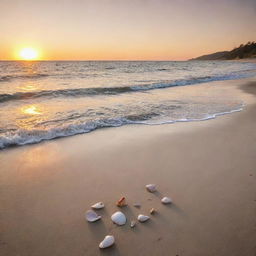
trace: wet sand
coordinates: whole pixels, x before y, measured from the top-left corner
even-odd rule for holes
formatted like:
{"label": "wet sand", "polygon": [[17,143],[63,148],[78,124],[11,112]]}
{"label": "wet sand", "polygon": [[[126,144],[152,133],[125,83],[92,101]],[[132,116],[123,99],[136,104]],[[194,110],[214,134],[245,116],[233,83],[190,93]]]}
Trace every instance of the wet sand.
{"label": "wet sand", "polygon": [[[256,83],[252,78],[249,82],[237,81],[222,82],[233,86],[245,97],[247,105],[243,111],[207,121],[154,126],[132,126],[104,129],[87,134],[26,146],[0,151],[0,225],[0,242],[1,256],[50,256],[111,255],[216,256],[256,256],[256,107],[255,102]],[[139,213],[148,214],[152,206],[158,211],[147,223],[139,224],[132,230],[128,224],[121,227],[115,226],[110,219],[111,214],[118,210],[114,203],[123,195],[127,198],[128,206],[121,210],[127,215],[128,220],[135,219]],[[87,223],[83,214],[97,201],[104,201],[106,208],[97,212],[102,215],[102,219],[96,223]],[[98,243],[108,234],[114,234],[117,243],[110,249],[99,250]],[[156,183],[159,191],[153,194],[146,191],[144,186],[149,183]],[[175,203],[167,207],[160,203],[161,196],[170,196]],[[136,202],[140,202],[143,206],[139,209],[132,206]]]}

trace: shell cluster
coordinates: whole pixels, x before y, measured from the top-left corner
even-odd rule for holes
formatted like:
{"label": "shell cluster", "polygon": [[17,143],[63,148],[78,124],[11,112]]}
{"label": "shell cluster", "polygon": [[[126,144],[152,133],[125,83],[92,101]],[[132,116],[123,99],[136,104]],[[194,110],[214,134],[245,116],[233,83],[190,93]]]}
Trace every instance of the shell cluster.
{"label": "shell cluster", "polygon": [[[95,222],[101,219],[102,217],[94,211],[93,210],[99,210],[105,207],[104,203],[102,202],[97,202],[91,206],[92,210],[88,210],[85,215],[87,221],[90,222]],[[119,226],[122,226],[126,224],[127,220],[127,219],[124,213],[120,211],[117,211],[111,215],[111,219],[113,223]],[[99,243],[99,248],[103,249],[111,246],[115,243],[115,239],[113,235],[108,235]],[[139,214],[137,217],[138,222],[143,223],[151,219],[149,216],[143,214]],[[153,193],[157,191],[156,185],[154,184],[149,184],[145,186],[148,192]],[[122,197],[117,201],[116,205],[119,207],[123,207],[127,205],[125,197]],[[172,203],[172,199],[166,196],[161,199],[162,204],[170,204]],[[130,225],[131,228],[133,228],[137,225],[136,220],[131,220]],[[152,216],[153,215],[157,212],[155,208],[151,208],[149,212]],[[141,208],[141,204],[137,202],[133,204],[133,206],[139,209]]]}

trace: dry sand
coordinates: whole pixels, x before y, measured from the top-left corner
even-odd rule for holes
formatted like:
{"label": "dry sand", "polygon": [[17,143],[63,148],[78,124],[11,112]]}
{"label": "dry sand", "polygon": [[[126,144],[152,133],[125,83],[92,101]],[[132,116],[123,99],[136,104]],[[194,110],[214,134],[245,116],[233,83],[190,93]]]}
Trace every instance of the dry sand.
{"label": "dry sand", "polygon": [[[1,223],[0,244],[1,256],[66,256],[97,255],[200,256],[256,256],[256,108],[254,95],[256,84],[252,78],[249,82],[233,81],[224,83],[234,84],[234,91],[240,86],[239,92],[247,101],[247,105],[242,112],[227,115],[209,121],[156,126],[132,126],[104,129],[88,134],[41,143],[36,145],[19,147],[1,151],[0,156],[1,169],[0,174],[0,219]],[[149,214],[150,207],[156,208],[158,212],[147,223],[139,224],[132,230],[129,225],[118,227],[111,223],[110,215],[118,209],[114,203],[123,195],[127,198],[128,206],[122,209],[129,219],[135,219],[139,213]],[[86,210],[96,201],[104,201],[106,208],[98,212],[104,217],[97,223],[87,223],[84,216]],[[117,243],[111,249],[99,250],[98,243],[108,234],[114,234]],[[144,187],[147,183],[157,183],[159,192],[153,194],[147,192]],[[165,206],[160,203],[160,198],[165,195],[174,199],[174,205]],[[132,206],[136,201],[142,204],[141,210]]]}

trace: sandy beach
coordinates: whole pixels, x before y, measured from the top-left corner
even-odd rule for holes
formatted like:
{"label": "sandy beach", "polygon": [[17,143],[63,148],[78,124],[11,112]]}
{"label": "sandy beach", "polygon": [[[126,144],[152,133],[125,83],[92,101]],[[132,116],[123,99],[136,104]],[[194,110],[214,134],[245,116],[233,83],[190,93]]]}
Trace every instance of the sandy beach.
{"label": "sandy beach", "polygon": [[[0,151],[0,175],[0,220],[1,224],[0,239],[1,256],[72,256],[89,255],[204,256],[256,256],[256,152],[256,107],[255,103],[256,83],[254,78],[245,80],[220,82],[225,86],[232,86],[246,103],[243,111],[223,116],[207,121],[152,126],[134,125],[117,128],[106,128],[87,134],[49,141],[33,145],[12,148]],[[121,227],[114,226],[110,218],[111,214],[118,210],[114,203],[122,196],[126,196],[128,205],[122,209],[128,219],[128,223]],[[105,208],[99,212],[103,219],[95,223],[88,223],[85,219],[85,213],[94,202],[105,202]],[[148,222],[136,225],[134,229],[129,228],[129,221],[136,218],[139,213],[148,214],[153,206],[157,211]],[[116,242],[113,247],[103,250],[98,249],[99,244],[107,234],[115,235]],[[144,186],[149,183],[156,183],[159,191],[153,194],[146,191]],[[160,203],[161,196],[170,196],[174,203],[168,207]],[[139,210],[132,205],[136,202],[140,202],[142,206]]]}

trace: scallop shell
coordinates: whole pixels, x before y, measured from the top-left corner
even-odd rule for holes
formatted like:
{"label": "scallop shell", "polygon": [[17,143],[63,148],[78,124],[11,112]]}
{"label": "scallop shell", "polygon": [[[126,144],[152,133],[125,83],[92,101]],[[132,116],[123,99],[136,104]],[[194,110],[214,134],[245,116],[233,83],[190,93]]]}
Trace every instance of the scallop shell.
{"label": "scallop shell", "polygon": [[99,209],[104,208],[104,203],[102,202],[97,202],[99,203],[95,203],[95,204],[90,207],[94,209]]}
{"label": "scallop shell", "polygon": [[150,219],[150,217],[145,215],[140,214],[139,216],[138,214],[138,221],[143,222],[144,222]]}
{"label": "scallop shell", "polygon": [[88,210],[86,213],[86,218],[88,222],[94,222],[102,218],[101,217],[100,215],[99,215],[95,212],[91,210]]}
{"label": "scallop shell", "polygon": [[114,236],[110,235],[107,235],[99,245],[99,248],[103,249],[109,247],[113,245],[115,241]]}
{"label": "scallop shell", "polygon": [[152,193],[156,191],[156,185],[154,184],[148,184],[147,186],[146,184],[146,189],[150,192]]}
{"label": "scallop shell", "polygon": [[132,228],[135,227],[136,223],[136,221],[132,220],[134,221],[131,221],[130,227]]}
{"label": "scallop shell", "polygon": [[122,212],[118,211],[119,212],[115,212],[111,217],[111,219],[115,224],[120,225],[124,225],[126,222],[126,217]]}
{"label": "scallop shell", "polygon": [[172,203],[172,202],[171,198],[167,197],[163,197],[161,200],[162,203],[164,204],[168,204]]}

